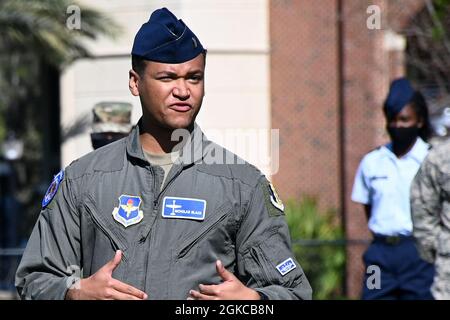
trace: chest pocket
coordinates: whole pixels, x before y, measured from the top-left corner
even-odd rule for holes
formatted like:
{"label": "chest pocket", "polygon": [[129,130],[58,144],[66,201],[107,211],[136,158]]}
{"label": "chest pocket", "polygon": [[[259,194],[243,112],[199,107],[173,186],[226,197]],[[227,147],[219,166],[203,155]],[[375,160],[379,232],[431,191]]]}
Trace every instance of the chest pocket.
{"label": "chest pocket", "polygon": [[98,208],[92,199],[91,196],[87,196],[85,201],[84,208],[87,213],[90,217],[94,225],[103,232],[104,235],[108,237],[116,250],[121,249],[119,250],[126,251],[127,248],[126,244],[126,240],[120,233],[116,231],[117,227],[115,226],[109,221],[101,214],[99,213]]}
{"label": "chest pocket", "polygon": [[195,249],[208,250],[203,253],[211,253],[214,249],[220,251],[226,251],[232,243],[231,236],[227,227],[225,220],[230,217],[233,208],[230,203],[225,203],[218,208],[215,214],[207,217],[199,229],[185,236],[176,250],[176,258],[179,259],[186,257],[192,251]]}
{"label": "chest pocket", "polygon": [[393,180],[393,177],[388,175],[389,174],[380,174],[369,177],[369,179],[370,193],[371,197],[378,198],[376,197],[384,196],[390,194],[394,191],[395,187]]}
{"label": "chest pocket", "polygon": [[87,196],[83,205],[82,210],[83,211],[86,228],[83,234],[87,236],[82,238],[83,244],[83,252],[85,262],[90,261],[83,267],[89,270],[88,275],[92,274],[107,263],[114,255],[116,250],[121,250],[123,253],[123,262],[115,270],[113,276],[119,279],[122,277],[124,271],[124,267],[128,262],[128,255],[126,241],[121,235],[113,231],[114,227],[98,213],[98,210],[90,196]]}
{"label": "chest pocket", "polygon": [[[290,287],[295,287],[301,279],[301,275],[303,272],[299,263],[294,258],[286,243],[286,239],[279,234],[278,229],[274,229],[269,238],[259,244],[252,247],[244,254],[244,258],[247,270],[255,280],[258,287],[264,287],[268,285],[280,285]],[[279,271],[284,262],[288,261],[289,259],[291,262],[288,267]]]}

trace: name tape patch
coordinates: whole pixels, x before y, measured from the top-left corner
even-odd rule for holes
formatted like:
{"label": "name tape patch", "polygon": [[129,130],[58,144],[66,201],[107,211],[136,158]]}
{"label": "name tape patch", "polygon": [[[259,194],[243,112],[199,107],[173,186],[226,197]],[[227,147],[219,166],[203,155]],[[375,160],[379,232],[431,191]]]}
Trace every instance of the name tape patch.
{"label": "name tape patch", "polygon": [[204,220],[205,216],[206,208],[206,201],[201,199],[186,198],[174,197],[164,197],[163,202],[162,217],[167,218],[189,219],[192,220]]}
{"label": "name tape patch", "polygon": [[276,266],[277,270],[281,273],[280,274],[284,276],[285,275],[291,271],[296,268],[296,265],[292,258],[289,258],[287,259]]}

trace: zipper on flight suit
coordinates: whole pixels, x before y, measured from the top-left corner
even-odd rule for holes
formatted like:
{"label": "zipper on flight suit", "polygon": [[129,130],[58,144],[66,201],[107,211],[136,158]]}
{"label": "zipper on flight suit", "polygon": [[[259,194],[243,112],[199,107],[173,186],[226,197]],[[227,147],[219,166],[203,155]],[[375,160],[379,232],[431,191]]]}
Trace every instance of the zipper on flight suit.
{"label": "zipper on flight suit", "polygon": [[[183,166],[170,181],[166,183],[166,184],[158,194],[153,201],[153,209],[155,212],[158,208],[159,200],[164,191],[167,189],[168,185],[172,183],[172,182],[181,172],[183,168]],[[151,165],[150,164],[149,169],[153,177],[153,189],[156,193],[156,174]],[[141,244],[145,243],[147,239],[151,232],[145,232],[147,233],[143,235],[139,238],[138,243]],[[155,217],[155,219],[153,223],[155,222],[157,217]],[[148,230],[151,231],[151,230],[152,229]]]}
{"label": "zipper on flight suit", "polygon": [[[152,187],[153,192],[156,192],[156,174],[154,170],[153,169],[152,165],[149,162],[149,169],[153,178],[153,189]],[[155,199],[153,202],[154,204]],[[144,240],[145,242],[145,239]]]}
{"label": "zipper on flight suit", "polygon": [[180,175],[183,170],[183,167],[181,167],[176,173],[163,187],[157,196],[153,203],[153,207],[155,211],[157,209],[159,204],[159,200],[169,185],[171,185],[174,180]]}
{"label": "zipper on flight suit", "polygon": [[[157,216],[158,215],[157,211],[159,203],[159,200],[161,196],[167,188],[183,170],[183,166],[178,171],[171,179],[171,180],[166,183],[156,197],[153,202],[153,210],[156,211],[156,216],[154,221],[153,224],[156,222]],[[150,231],[139,239],[139,243],[142,244],[146,241],[148,236],[151,235],[153,228],[151,228]],[[150,170],[154,178],[153,179],[154,183],[153,184],[153,190],[157,191],[156,190],[156,178],[155,180],[156,175],[155,172],[151,166],[150,165]],[[148,259],[147,257],[146,262],[146,268],[147,270]],[[150,253],[151,247],[151,243],[150,246],[149,251]]]}
{"label": "zipper on flight suit", "polygon": [[[151,248],[149,248],[145,253],[144,268],[143,291],[146,291],[148,271],[147,273],[148,267],[148,262]],[[145,234],[141,234],[141,236],[138,241],[138,245],[143,245],[146,241],[150,234],[153,229],[153,228],[152,226],[148,232],[145,232]],[[153,180],[153,187],[152,189],[154,194],[156,190],[156,174],[152,167],[152,166],[149,162],[149,170],[152,176]],[[153,227],[153,225],[156,220],[156,216],[152,224]],[[152,210],[154,210],[154,207],[152,207]]]}
{"label": "zipper on flight suit", "polygon": [[[156,214],[155,218],[149,231],[145,234],[137,241],[140,246],[146,242],[148,237],[150,237],[150,239],[155,236],[156,230],[152,227],[156,222],[158,214],[157,212],[159,203],[159,200],[161,196],[167,188],[176,178],[184,170],[182,166],[175,175],[171,179],[171,180],[166,183],[156,197],[153,202],[153,210]],[[145,264],[145,269],[144,281],[143,285],[145,291],[147,286],[147,282],[149,275],[147,271],[150,257],[152,250],[152,242],[150,241],[149,248],[146,253]],[[156,190],[156,178],[155,180],[156,175],[151,165],[150,166],[150,171],[153,176],[153,190],[157,191]]]}
{"label": "zipper on flight suit", "polygon": [[[156,215],[150,228],[149,232],[147,232],[139,238],[138,243],[139,245],[143,245],[147,240],[148,237],[152,238],[152,233],[156,232],[153,227],[156,222],[157,218],[158,200],[163,191],[166,189],[168,184],[174,180],[179,173],[171,179],[158,194],[154,199],[152,208]],[[144,290],[146,290],[147,285],[148,269],[148,264],[152,249],[152,244],[150,240],[150,244],[148,250],[146,251],[145,264],[144,268],[145,272],[143,283]],[[150,163],[149,169],[153,177],[153,187],[154,195],[156,192],[156,174],[151,164]]]}

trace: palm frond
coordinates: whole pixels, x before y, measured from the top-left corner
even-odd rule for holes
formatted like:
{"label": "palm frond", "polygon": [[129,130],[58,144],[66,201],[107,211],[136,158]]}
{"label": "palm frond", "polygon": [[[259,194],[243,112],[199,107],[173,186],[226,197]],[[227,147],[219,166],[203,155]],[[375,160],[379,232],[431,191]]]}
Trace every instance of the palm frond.
{"label": "palm frond", "polygon": [[111,18],[96,10],[85,6],[80,6],[81,20],[80,29],[71,29],[66,24],[68,17],[67,8],[75,3],[65,0],[36,0],[32,1],[20,0],[2,0],[0,4],[0,29],[2,33],[0,40],[0,52],[6,52],[14,54],[16,52],[31,52],[43,57],[49,63],[56,66],[64,65],[80,57],[89,56],[84,40],[88,39],[96,40],[100,35],[114,38],[120,33],[121,29]]}

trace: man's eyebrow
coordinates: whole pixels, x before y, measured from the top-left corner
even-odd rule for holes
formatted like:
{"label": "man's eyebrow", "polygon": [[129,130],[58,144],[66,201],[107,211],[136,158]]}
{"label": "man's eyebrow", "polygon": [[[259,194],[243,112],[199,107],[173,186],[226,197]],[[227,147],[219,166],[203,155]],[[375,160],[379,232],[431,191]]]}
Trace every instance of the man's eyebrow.
{"label": "man's eyebrow", "polygon": [[161,71],[156,73],[157,76],[161,75],[176,76],[177,76],[177,74],[173,72],[169,71]]}
{"label": "man's eyebrow", "polygon": [[[180,76],[176,73],[171,71],[160,71],[156,73],[156,76],[163,76],[176,77]],[[186,74],[187,76],[198,75],[203,75],[204,73],[204,71],[200,69],[195,69],[197,70],[188,71]]]}
{"label": "man's eyebrow", "polygon": [[204,73],[204,71],[200,69],[195,69],[197,70],[194,70],[187,72],[187,75],[202,74]]}

